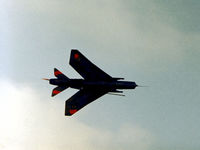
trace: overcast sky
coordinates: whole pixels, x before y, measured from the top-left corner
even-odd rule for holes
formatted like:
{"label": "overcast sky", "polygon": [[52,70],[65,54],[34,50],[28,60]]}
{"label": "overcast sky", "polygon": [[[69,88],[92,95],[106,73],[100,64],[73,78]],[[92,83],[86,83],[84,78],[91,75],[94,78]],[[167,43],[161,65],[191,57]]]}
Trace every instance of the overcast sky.
{"label": "overcast sky", "polygon": [[[175,0],[171,1],[151,0],[72,0],[0,0],[0,99],[0,149],[7,150],[62,150],[66,149],[75,150],[79,149],[86,150],[108,150],[112,149],[121,150],[130,150],[134,149],[147,150],[190,150],[200,150],[200,144],[200,101],[200,25],[200,0]],[[68,89],[55,97],[50,97],[53,86],[40,79],[44,77],[49,78],[53,77],[53,67],[58,68],[70,78],[80,78],[79,74],[68,64],[71,48],[77,48],[94,63],[113,77],[123,77],[127,80],[135,81],[139,85],[148,85],[149,87],[125,91],[125,97],[106,95],[89,105],[71,117],[64,116],[64,102],[77,91],[73,89]]]}

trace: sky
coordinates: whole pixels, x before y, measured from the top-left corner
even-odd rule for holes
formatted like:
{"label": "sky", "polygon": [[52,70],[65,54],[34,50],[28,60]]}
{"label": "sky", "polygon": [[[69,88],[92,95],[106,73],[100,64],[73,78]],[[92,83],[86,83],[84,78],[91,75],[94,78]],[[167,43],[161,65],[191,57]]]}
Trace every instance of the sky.
{"label": "sky", "polygon": [[[149,0],[87,0],[83,1],[77,0],[28,0],[0,0],[0,92],[0,116],[1,120],[0,129],[0,149],[5,150],[61,150],[65,149],[74,150],[78,149],[89,150],[107,150],[114,149],[119,150],[123,149],[130,150],[134,149],[147,150],[200,150],[200,144],[200,121],[199,117],[200,113],[200,66],[200,42],[200,0],[175,0],[171,1]],[[149,87],[125,91],[125,97],[106,95],[100,98],[70,117],[64,116],[64,105],[66,100],[75,93],[76,89],[68,89],[55,97],[50,97],[53,87],[40,78],[52,78],[55,66],[70,78],[82,78],[69,64],[70,51],[74,48],[79,49],[85,56],[107,73],[114,77],[123,77],[129,81],[134,81],[139,85],[145,85]]]}

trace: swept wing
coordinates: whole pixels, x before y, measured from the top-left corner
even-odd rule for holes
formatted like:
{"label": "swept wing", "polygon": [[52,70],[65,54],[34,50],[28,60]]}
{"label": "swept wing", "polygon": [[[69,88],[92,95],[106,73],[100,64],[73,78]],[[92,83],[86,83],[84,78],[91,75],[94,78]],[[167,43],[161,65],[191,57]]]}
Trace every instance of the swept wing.
{"label": "swept wing", "polygon": [[108,81],[113,79],[112,77],[103,71],[95,65],[90,61],[82,54],[77,50],[72,50],[71,53],[70,60],[69,64],[86,80],[94,81],[99,80]]}
{"label": "swept wing", "polygon": [[66,101],[65,106],[65,114],[66,116],[70,116],[72,115],[88,104],[92,102],[98,98],[102,96],[107,93],[108,93],[108,90],[104,89],[103,90],[101,89],[83,89],[81,90],[80,90],[70,98]]}

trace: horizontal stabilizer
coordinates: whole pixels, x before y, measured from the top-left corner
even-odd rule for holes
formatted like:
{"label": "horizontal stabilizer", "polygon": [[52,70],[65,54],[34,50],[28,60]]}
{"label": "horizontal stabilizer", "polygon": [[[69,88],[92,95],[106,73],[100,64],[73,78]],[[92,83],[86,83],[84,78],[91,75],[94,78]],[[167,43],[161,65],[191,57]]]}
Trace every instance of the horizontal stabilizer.
{"label": "horizontal stabilizer", "polygon": [[68,86],[59,86],[55,88],[54,88],[52,92],[52,97],[58,94],[64,90],[68,88]]}
{"label": "horizontal stabilizer", "polygon": [[59,69],[54,68],[54,75],[59,79],[65,79],[69,80],[69,78],[63,74],[63,73],[58,70]]}

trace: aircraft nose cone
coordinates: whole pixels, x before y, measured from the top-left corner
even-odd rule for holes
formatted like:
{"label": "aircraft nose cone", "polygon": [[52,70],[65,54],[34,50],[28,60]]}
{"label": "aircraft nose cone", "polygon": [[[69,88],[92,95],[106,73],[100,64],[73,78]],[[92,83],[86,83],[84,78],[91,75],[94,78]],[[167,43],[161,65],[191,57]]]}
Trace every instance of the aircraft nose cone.
{"label": "aircraft nose cone", "polygon": [[132,88],[135,89],[138,85],[134,82],[132,82]]}

